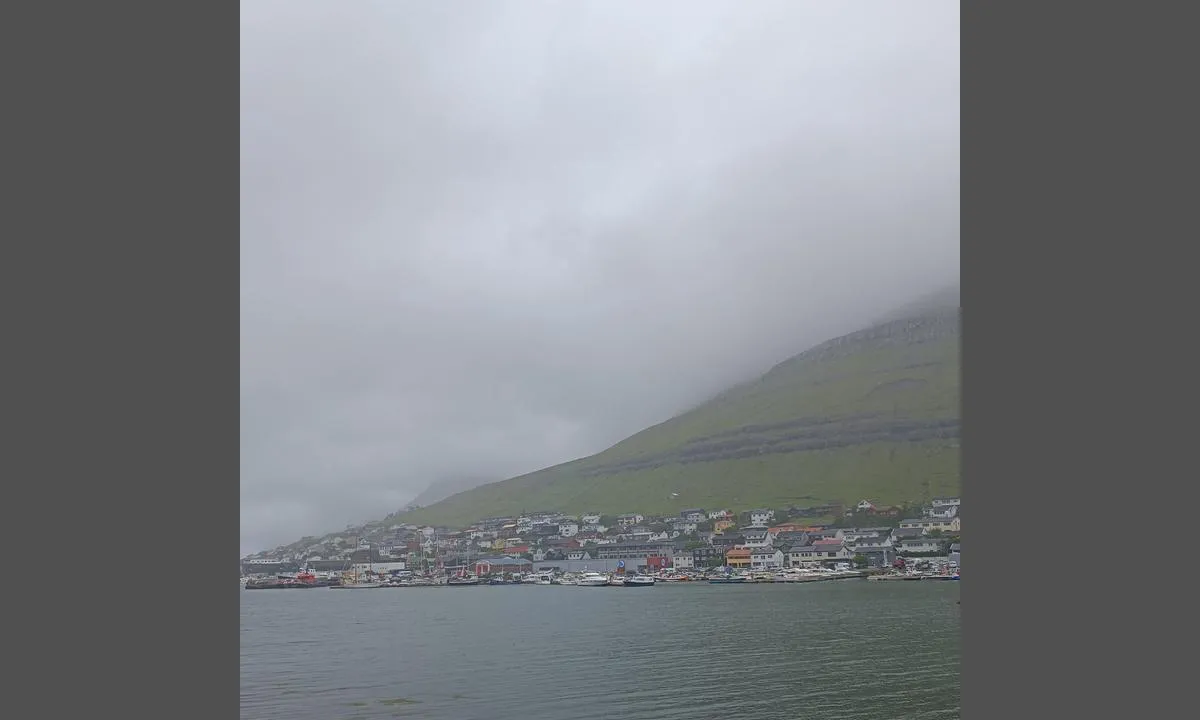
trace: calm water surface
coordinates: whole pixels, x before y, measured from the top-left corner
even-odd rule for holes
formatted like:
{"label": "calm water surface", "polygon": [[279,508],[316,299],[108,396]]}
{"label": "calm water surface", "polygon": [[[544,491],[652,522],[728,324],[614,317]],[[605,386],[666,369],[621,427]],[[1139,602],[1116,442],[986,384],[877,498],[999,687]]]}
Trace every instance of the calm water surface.
{"label": "calm water surface", "polygon": [[883,719],[958,718],[959,710],[960,621],[957,582],[882,583],[850,580],[808,584],[746,585],[666,584],[634,589],[557,586],[485,586],[475,587],[241,592],[241,717],[246,719],[333,720],[344,718],[442,718],[458,720],[559,719],[687,720],[715,718],[798,719]]}

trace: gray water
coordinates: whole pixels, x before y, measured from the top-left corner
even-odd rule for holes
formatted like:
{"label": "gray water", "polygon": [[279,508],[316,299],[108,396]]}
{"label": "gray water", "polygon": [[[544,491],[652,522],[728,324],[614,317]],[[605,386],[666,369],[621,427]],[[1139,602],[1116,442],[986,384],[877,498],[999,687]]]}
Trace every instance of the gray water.
{"label": "gray water", "polygon": [[246,719],[443,718],[458,720],[580,720],[608,718],[670,720],[721,718],[790,719],[883,719],[958,718],[959,710],[960,621],[957,582],[882,583],[848,580],[819,583],[751,585],[663,584],[645,588],[585,588],[565,586],[497,586],[350,590],[241,591],[241,717]]}

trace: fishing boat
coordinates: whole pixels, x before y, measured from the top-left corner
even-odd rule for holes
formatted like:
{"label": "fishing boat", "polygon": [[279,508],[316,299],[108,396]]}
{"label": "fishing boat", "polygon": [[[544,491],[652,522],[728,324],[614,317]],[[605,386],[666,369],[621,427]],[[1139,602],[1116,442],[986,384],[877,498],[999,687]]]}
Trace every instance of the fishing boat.
{"label": "fishing boat", "polygon": [[610,577],[596,572],[586,572],[578,578],[575,585],[586,587],[606,586],[610,584]]}
{"label": "fishing boat", "polygon": [[349,571],[343,573],[340,584],[330,586],[331,588],[354,589],[374,589],[386,587],[386,583],[375,579],[371,554],[371,549],[369,543],[365,545],[359,543],[359,549],[366,549],[367,568],[365,572],[351,560],[351,566]]}
{"label": "fishing boat", "polygon": [[292,578],[279,578],[275,580],[252,581],[245,585],[245,590],[274,589],[308,589],[316,587],[316,584],[300,582]]}
{"label": "fishing boat", "polygon": [[337,585],[330,585],[329,588],[354,589],[372,589],[386,587],[385,583],[381,582],[368,580],[354,581],[349,581],[343,580],[343,582]]}
{"label": "fishing boat", "polygon": [[476,577],[463,575],[449,578],[445,584],[449,586],[463,586],[476,585],[480,584],[480,579]]}

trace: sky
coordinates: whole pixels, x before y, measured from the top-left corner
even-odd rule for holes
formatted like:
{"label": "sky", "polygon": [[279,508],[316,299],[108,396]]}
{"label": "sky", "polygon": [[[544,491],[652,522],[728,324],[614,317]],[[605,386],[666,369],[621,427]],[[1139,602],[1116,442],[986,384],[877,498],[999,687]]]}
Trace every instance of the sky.
{"label": "sky", "polygon": [[241,547],[242,555],[384,517],[436,481],[466,476],[501,479],[594,453],[830,337],[857,329],[900,303],[959,279],[959,42],[957,2],[709,2],[386,1],[243,0],[241,42]]}

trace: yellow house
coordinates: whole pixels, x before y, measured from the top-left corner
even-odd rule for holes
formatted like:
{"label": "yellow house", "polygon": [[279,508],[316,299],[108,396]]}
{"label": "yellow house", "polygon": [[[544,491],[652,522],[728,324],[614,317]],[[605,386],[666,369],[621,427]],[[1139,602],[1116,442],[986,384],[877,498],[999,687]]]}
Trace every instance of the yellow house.
{"label": "yellow house", "polygon": [[722,520],[715,521],[713,527],[715,532],[719,533],[724,531],[726,529],[735,525],[735,521],[726,519]]}
{"label": "yellow house", "polygon": [[726,565],[735,568],[747,568],[751,567],[751,550],[748,548],[734,548],[726,551]]}

